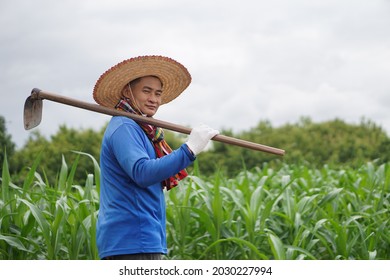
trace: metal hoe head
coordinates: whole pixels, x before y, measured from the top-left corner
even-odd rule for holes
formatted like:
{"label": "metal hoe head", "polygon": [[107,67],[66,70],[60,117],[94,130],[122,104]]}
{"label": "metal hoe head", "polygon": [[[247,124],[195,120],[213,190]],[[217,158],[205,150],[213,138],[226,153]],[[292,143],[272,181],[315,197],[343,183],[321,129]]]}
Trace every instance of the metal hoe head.
{"label": "metal hoe head", "polygon": [[30,96],[26,99],[24,107],[24,128],[27,130],[31,129],[39,125],[41,121],[42,117],[42,106],[43,104],[42,99],[37,99],[32,96]]}

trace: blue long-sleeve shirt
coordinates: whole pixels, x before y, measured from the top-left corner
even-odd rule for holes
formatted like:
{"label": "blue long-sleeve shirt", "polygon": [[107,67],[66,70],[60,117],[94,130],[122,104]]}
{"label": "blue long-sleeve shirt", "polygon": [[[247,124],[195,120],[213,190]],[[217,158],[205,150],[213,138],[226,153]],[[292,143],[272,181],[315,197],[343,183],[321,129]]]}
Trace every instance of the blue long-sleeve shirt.
{"label": "blue long-sleeve shirt", "polygon": [[185,144],[170,154],[157,159],[153,146],[141,127],[129,118],[117,116],[112,118],[106,129],[102,143],[100,159],[101,173],[100,206],[97,225],[97,245],[100,258],[115,255],[141,253],[167,253],[166,238],[166,218],[165,199],[161,182],[185,168],[196,159]]}

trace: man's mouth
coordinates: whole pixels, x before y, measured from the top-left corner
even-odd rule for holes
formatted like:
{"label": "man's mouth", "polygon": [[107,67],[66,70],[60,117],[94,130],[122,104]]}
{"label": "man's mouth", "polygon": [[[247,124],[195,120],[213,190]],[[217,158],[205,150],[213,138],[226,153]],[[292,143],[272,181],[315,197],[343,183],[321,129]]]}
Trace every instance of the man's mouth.
{"label": "man's mouth", "polygon": [[152,106],[148,105],[146,107],[150,110],[154,110],[152,111],[156,110],[157,107],[156,106]]}

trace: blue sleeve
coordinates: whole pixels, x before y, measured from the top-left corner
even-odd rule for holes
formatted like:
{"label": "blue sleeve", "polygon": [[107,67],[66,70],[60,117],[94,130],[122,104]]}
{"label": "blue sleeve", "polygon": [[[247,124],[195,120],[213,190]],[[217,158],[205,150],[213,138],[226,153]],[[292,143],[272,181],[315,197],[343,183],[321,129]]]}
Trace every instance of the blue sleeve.
{"label": "blue sleeve", "polygon": [[111,136],[111,145],[113,152],[121,167],[135,183],[141,187],[147,187],[160,182],[179,172],[181,170],[185,168],[193,162],[195,158],[189,150],[186,144],[184,144],[178,149],[173,151],[172,153],[161,158],[156,158],[154,149],[150,141],[140,127],[135,123],[124,123],[117,128],[115,132]]}

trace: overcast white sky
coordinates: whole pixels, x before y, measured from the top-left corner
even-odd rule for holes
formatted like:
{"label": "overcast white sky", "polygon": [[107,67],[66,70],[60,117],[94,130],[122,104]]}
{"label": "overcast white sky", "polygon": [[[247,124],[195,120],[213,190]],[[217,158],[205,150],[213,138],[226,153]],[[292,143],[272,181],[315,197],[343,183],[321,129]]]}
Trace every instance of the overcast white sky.
{"label": "overcast white sky", "polygon": [[[390,131],[390,0],[359,1],[355,0],[218,0],[214,1],[184,0],[108,0],[33,0],[0,0],[0,81],[1,89],[0,114],[7,120],[7,130],[19,147],[23,145],[30,132],[23,129],[23,103],[34,87],[93,103],[92,92],[95,82],[104,71],[121,61],[135,56],[152,54],[168,56],[184,64],[193,76],[192,84],[177,100],[161,107],[155,118],[188,126],[204,123],[218,129],[230,128],[236,131],[246,130],[254,126],[261,120],[268,120],[275,126],[297,122],[301,116],[311,117],[314,122],[340,118],[350,123],[359,123],[363,116]],[[101,128],[110,117],[44,100],[43,120],[37,129],[47,136],[56,133],[60,123],[75,128]]]}

